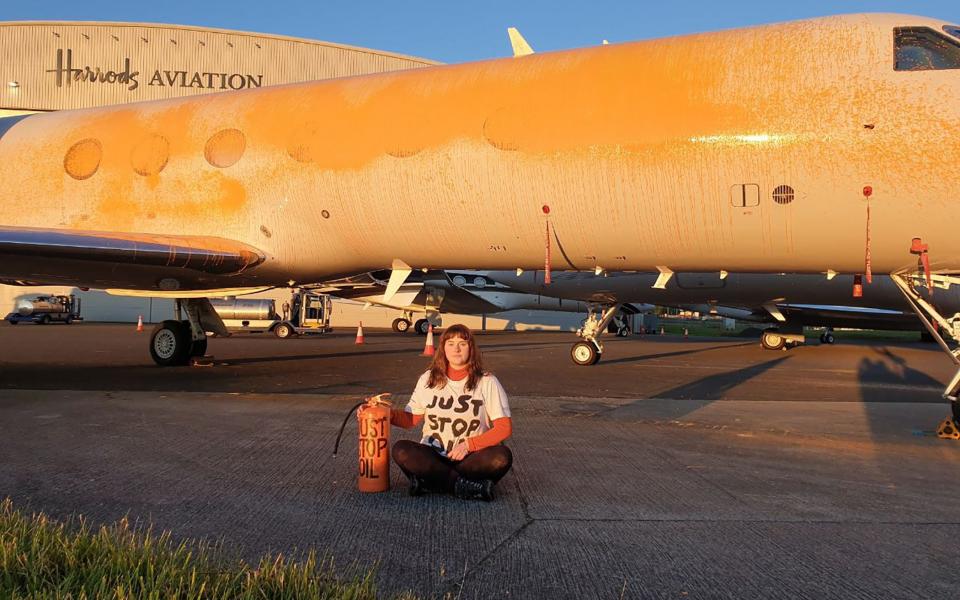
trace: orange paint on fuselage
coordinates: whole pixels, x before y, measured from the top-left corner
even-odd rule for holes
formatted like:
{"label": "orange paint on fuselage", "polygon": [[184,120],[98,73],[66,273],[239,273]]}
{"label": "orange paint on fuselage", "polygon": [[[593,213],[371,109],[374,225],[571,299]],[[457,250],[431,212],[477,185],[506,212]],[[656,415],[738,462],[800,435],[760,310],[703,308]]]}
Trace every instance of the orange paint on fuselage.
{"label": "orange paint on fuselage", "polygon": [[[31,117],[10,130],[0,143],[0,178],[14,184],[0,206],[43,198],[51,204],[13,224],[44,226],[66,214],[68,225],[92,229],[192,234],[215,232],[265,250],[279,266],[307,278],[388,266],[397,256],[418,267],[536,268],[542,265],[543,203],[552,206],[551,223],[574,267],[652,270],[656,264],[684,270],[837,271],[858,269],[863,256],[861,187],[869,183],[875,187],[873,269],[895,269],[911,259],[900,246],[919,234],[960,269],[960,247],[951,225],[952,195],[960,183],[953,167],[960,159],[960,72],[894,73],[891,35],[896,25],[938,25],[923,18],[860,15],[593,48],[68,113]],[[96,138],[103,148],[102,165],[90,178],[77,182],[64,173],[63,157],[73,143]],[[159,161],[132,155],[147,136],[162,136],[169,145],[169,159],[157,174],[140,175],[133,166],[158,167]],[[740,184],[757,185],[761,199],[756,207],[734,207],[731,196]],[[796,199],[790,205],[774,205],[771,190],[784,183],[796,187]],[[422,235],[424,223],[439,231],[458,231],[455,254],[442,238]],[[852,226],[824,235],[824,225]]]}

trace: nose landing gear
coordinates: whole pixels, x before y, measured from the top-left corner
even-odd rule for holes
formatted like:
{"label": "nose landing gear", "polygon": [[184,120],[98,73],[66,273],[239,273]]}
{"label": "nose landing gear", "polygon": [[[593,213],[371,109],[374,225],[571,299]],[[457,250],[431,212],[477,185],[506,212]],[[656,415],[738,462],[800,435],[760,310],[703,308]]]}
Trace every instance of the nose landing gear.
{"label": "nose landing gear", "polygon": [[583,339],[575,343],[571,349],[571,358],[575,364],[582,366],[588,366],[596,364],[600,361],[603,350],[603,346],[599,339],[617,315],[620,309],[620,304],[615,304],[605,308],[599,318],[592,308],[583,326],[577,330],[577,335]]}

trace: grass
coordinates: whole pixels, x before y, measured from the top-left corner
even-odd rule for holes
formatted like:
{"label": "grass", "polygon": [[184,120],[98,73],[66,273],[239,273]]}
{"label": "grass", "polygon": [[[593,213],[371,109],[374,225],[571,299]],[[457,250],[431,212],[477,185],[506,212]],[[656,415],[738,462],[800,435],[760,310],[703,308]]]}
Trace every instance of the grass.
{"label": "grass", "polygon": [[335,574],[331,560],[320,560],[312,551],[301,561],[292,561],[280,555],[263,557],[255,567],[238,558],[228,558],[222,546],[204,541],[174,542],[169,531],[157,535],[149,528],[132,527],[126,518],[110,525],[93,528],[81,516],[60,524],[41,513],[26,516],[7,498],[0,505],[0,598],[15,600],[82,600],[105,599],[117,600],[296,599],[371,599],[377,597],[371,568],[349,580],[342,580]]}

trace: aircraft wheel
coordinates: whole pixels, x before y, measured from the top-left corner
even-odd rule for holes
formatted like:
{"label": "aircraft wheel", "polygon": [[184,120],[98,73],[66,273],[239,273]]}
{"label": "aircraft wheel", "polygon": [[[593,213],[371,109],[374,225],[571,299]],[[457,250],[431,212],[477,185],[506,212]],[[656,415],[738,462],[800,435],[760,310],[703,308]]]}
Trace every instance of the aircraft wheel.
{"label": "aircraft wheel", "polygon": [[392,323],[392,328],[394,332],[402,333],[406,332],[410,329],[411,325],[410,321],[404,318],[396,318]]}
{"label": "aircraft wheel", "polygon": [[595,364],[600,360],[600,353],[595,345],[592,342],[582,341],[574,344],[571,349],[571,357],[574,363],[581,366],[587,366]]}
{"label": "aircraft wheel", "polygon": [[822,343],[831,345],[834,344],[835,340],[833,334],[828,332],[828,333],[823,334],[821,337],[821,341]]}
{"label": "aircraft wheel", "polygon": [[765,330],[761,337],[761,343],[763,348],[769,350],[783,350],[786,346],[786,340],[781,336],[780,336],[776,330]]}
{"label": "aircraft wheel", "polygon": [[39,322],[44,325],[49,325],[51,321],[51,318],[49,314],[44,314]]}
{"label": "aircraft wheel", "polygon": [[631,333],[630,328],[627,326],[623,326],[617,330],[616,335],[619,337],[629,337]]}
{"label": "aircraft wheel", "polygon": [[294,332],[292,326],[287,323],[280,323],[276,325],[273,331],[274,334],[277,338],[284,339],[288,338],[292,336]]}
{"label": "aircraft wheel", "polygon": [[421,319],[415,322],[414,328],[417,333],[421,335],[425,335],[428,333],[430,322],[426,319]]}
{"label": "aircraft wheel", "polygon": [[69,325],[73,323],[73,319],[72,316],[68,316],[65,320],[65,324]]}
{"label": "aircraft wheel", "polygon": [[18,323],[18,321],[16,320],[11,320],[13,319],[7,321],[11,325],[17,325]]}
{"label": "aircraft wheel", "polygon": [[156,327],[152,333],[150,341],[150,353],[155,363],[161,366],[173,366],[186,364],[189,358],[192,344],[189,327],[180,321],[166,320]]}

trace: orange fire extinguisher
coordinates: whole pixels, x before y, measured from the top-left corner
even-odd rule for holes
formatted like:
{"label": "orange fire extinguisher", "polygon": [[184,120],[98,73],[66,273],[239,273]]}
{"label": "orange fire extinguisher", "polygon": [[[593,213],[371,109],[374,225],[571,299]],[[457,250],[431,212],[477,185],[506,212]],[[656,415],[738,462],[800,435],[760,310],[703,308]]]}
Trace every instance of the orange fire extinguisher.
{"label": "orange fire extinguisher", "polygon": [[346,416],[338,434],[333,454],[336,456],[343,431],[352,413],[359,408],[364,408],[357,413],[358,423],[358,487],[361,492],[386,492],[390,486],[390,464],[389,449],[391,406],[390,393],[383,393],[366,399],[353,407]]}

